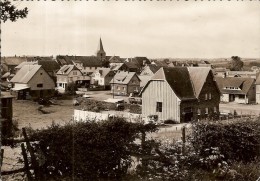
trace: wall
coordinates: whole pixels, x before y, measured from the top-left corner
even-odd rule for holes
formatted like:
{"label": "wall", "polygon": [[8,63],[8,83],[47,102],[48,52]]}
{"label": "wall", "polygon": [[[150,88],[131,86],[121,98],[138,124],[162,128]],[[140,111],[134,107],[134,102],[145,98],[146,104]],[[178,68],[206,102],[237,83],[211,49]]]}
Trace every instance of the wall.
{"label": "wall", "polygon": [[[29,84],[31,90],[42,90],[51,89],[55,89],[55,84],[53,80],[43,68],[40,68],[28,83],[28,86]],[[43,84],[43,87],[37,87],[37,84]]]}
{"label": "wall", "polygon": [[133,77],[132,78],[128,84],[127,90],[127,94],[128,94],[132,93],[136,91],[139,92],[140,90],[140,81],[136,75]]}
{"label": "wall", "polygon": [[[152,80],[148,85],[142,94],[142,114],[145,116],[154,115],[158,115],[158,120],[165,120],[169,119],[174,120],[180,122],[180,111],[179,113],[180,107],[180,101],[179,99],[172,90],[166,81],[160,81]],[[156,112],[156,102],[162,102],[162,112]]]}
{"label": "wall", "polygon": [[256,85],[256,103],[259,104],[260,104],[260,85]]}

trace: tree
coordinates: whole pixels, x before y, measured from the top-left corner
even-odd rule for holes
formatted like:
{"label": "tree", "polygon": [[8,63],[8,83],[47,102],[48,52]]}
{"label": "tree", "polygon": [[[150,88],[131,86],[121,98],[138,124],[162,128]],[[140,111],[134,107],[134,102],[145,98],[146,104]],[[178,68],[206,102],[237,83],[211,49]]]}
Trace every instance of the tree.
{"label": "tree", "polygon": [[232,59],[230,63],[230,70],[235,71],[241,71],[243,67],[244,64],[240,57],[236,56],[232,56],[231,59]]}
{"label": "tree", "polygon": [[1,21],[6,22],[8,20],[13,21],[11,22],[15,22],[17,19],[21,18],[25,18],[27,16],[28,12],[28,8],[26,6],[24,9],[18,10],[15,6],[10,3],[12,2],[5,0],[7,1],[2,1],[0,2],[1,12]]}

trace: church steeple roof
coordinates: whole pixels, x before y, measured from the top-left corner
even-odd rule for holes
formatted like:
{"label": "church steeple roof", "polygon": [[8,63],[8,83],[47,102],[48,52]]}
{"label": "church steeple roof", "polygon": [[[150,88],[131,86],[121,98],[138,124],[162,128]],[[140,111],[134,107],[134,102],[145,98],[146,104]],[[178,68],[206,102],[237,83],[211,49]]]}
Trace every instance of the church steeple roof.
{"label": "church steeple roof", "polygon": [[104,52],[104,50],[101,38],[100,39],[97,52],[101,52],[100,51]]}

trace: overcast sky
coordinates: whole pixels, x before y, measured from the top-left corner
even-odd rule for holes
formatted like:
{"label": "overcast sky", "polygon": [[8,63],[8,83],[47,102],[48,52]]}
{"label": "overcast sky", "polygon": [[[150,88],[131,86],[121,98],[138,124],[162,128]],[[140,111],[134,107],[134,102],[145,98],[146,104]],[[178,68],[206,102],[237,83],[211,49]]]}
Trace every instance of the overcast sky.
{"label": "overcast sky", "polygon": [[230,57],[236,55],[245,58],[260,58],[260,3],[256,1],[233,2],[223,1],[206,1],[200,2],[180,1],[154,2],[144,1],[140,2],[136,1],[123,2],[110,1],[106,2],[100,1],[68,1],[47,2],[41,1],[25,2],[19,1],[13,2],[18,8],[29,7],[29,13],[27,19],[20,19],[16,22],[7,22],[1,25],[2,33],[1,37],[2,53],[3,56],[18,55],[33,55],[44,56],[61,54],[62,55],[94,55],[97,49],[99,38],[101,37],[103,41],[103,45],[107,55],[118,55],[123,57],[146,56],[150,58],[170,57],[175,58],[219,58]]}

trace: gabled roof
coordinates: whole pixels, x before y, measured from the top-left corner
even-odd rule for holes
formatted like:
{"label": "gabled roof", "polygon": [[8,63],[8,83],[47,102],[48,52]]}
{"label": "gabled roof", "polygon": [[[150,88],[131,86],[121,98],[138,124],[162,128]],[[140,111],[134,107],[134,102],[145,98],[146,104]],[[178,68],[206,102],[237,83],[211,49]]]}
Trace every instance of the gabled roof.
{"label": "gabled roof", "polygon": [[57,75],[69,75],[69,73],[73,70],[80,70],[74,65],[65,65],[61,67],[57,73]]}
{"label": "gabled roof", "polygon": [[144,87],[148,82],[150,79],[151,81],[152,76],[146,75],[139,75],[138,77],[140,78],[141,82],[140,83],[140,87]]}
{"label": "gabled roof", "polygon": [[95,71],[97,72],[98,71],[100,73],[101,77],[105,77],[110,71],[111,73],[111,69],[109,68],[99,68]]}
{"label": "gabled roof", "polygon": [[124,63],[118,63],[116,64],[111,66],[111,69],[114,70],[119,70],[121,66],[123,66]]}
{"label": "gabled roof", "polygon": [[133,63],[139,68],[143,66],[145,61],[146,64],[150,64],[151,63],[149,59],[146,57],[135,57],[133,58],[128,58],[127,61]]}
{"label": "gabled roof", "polygon": [[156,73],[161,67],[154,64],[150,64],[146,66],[149,67],[150,70],[154,73]]}
{"label": "gabled roof", "polygon": [[115,83],[113,84],[128,84],[130,81],[134,76],[137,76],[137,77],[139,80],[140,81],[139,77],[138,77],[135,72],[129,72],[119,71],[121,72],[116,73],[114,77],[110,82],[111,84]]}
{"label": "gabled roof", "polygon": [[25,57],[3,57],[1,58],[3,62],[1,62],[7,65],[17,66],[18,65],[23,62],[27,61],[27,58]]}
{"label": "gabled roof", "polygon": [[25,65],[34,65],[38,63],[35,61],[31,62],[23,62],[21,63],[17,66],[14,68],[19,69],[21,68]]}
{"label": "gabled roof", "polygon": [[188,67],[188,69],[192,82],[196,97],[198,98],[202,89],[203,86],[209,73],[211,69],[208,67]]}
{"label": "gabled roof", "polygon": [[[250,89],[251,86],[255,83],[255,79],[251,78],[233,77],[224,77],[226,78],[220,77],[215,77],[217,84],[218,85],[221,92],[221,93],[226,94],[247,94]],[[239,88],[242,90],[225,89],[227,87],[232,87]]]}
{"label": "gabled roof", "polygon": [[159,69],[151,79],[145,86],[142,90],[141,93],[142,93],[152,80],[153,81],[166,81],[169,85],[176,95],[178,97],[182,100],[185,100],[196,99],[196,95],[194,89],[193,83],[191,77],[190,72],[189,72],[187,67],[164,67],[160,69]]}
{"label": "gabled roof", "polygon": [[19,83],[28,83],[31,79],[41,67],[41,65],[24,65],[16,74],[10,81],[10,82]]}
{"label": "gabled roof", "polygon": [[122,62],[119,56],[112,56],[107,60],[111,63],[122,63],[123,61]]}

